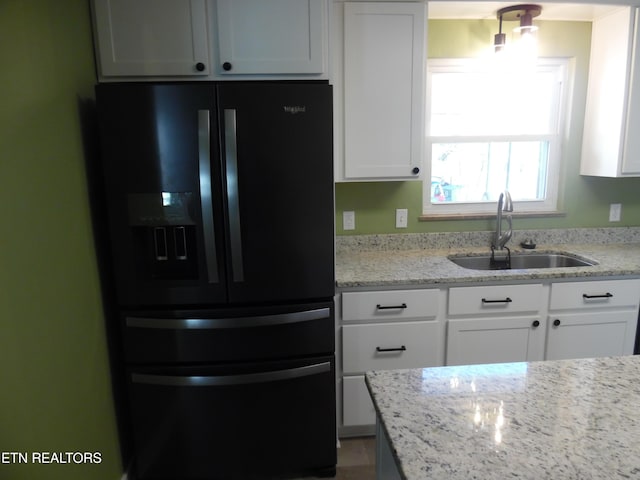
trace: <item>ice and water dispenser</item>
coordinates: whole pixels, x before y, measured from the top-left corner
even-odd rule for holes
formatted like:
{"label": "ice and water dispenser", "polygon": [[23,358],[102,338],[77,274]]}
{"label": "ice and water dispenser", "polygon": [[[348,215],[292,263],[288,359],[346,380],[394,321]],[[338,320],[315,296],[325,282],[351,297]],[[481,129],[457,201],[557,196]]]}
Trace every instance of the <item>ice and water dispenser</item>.
{"label": "ice and water dispenser", "polygon": [[193,219],[191,202],[193,196],[191,192],[162,192],[158,193],[128,194],[128,203],[129,223],[134,239],[134,255],[138,260],[140,270],[151,279],[194,279],[198,277],[196,223]]}

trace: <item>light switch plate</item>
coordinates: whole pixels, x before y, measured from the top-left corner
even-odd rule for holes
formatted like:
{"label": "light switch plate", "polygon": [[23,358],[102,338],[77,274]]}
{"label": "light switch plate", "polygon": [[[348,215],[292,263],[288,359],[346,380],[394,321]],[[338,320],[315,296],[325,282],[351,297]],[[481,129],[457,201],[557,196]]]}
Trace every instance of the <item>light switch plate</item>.
{"label": "light switch plate", "polygon": [[355,212],[353,211],[343,211],[343,230],[355,230]]}
{"label": "light switch plate", "polygon": [[396,209],[396,228],[407,228],[408,209]]}

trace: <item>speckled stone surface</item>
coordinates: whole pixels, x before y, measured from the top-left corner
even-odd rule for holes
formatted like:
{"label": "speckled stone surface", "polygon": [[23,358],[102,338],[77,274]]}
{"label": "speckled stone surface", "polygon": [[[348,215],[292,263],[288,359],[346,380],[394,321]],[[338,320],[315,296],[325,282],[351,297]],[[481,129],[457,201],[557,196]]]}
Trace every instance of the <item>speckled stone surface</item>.
{"label": "speckled stone surface", "polygon": [[640,474],[640,356],[436,368],[367,372],[366,381],[402,477],[406,480],[442,479],[453,480],[502,480],[506,479],[541,480],[638,479]]}
{"label": "speckled stone surface", "polygon": [[[510,246],[514,254],[551,253],[562,253],[591,261],[597,265],[585,267],[487,271],[466,269],[451,262],[447,257],[483,254],[490,253],[491,232],[473,232],[395,235],[367,235],[348,237],[336,237],[336,283],[338,288],[349,289],[380,287],[394,287],[444,284],[448,285],[497,281],[518,281],[584,277],[640,276],[640,227],[616,228],[522,231],[516,232]],[[536,250],[525,250],[518,244],[529,237],[537,244]]]}

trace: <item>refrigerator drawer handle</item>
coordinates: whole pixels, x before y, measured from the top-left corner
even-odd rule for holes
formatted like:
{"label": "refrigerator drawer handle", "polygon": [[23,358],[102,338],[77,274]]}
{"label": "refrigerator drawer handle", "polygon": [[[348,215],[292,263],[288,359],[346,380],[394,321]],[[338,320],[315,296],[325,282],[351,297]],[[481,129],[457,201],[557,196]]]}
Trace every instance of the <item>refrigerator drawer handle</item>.
{"label": "refrigerator drawer handle", "polygon": [[188,318],[178,319],[127,317],[126,322],[127,327],[140,328],[184,330],[195,329],[223,329],[236,328],[259,327],[303,322],[330,318],[330,308],[319,308],[319,309],[297,312],[279,314],[273,315],[255,316],[231,318]]}
{"label": "refrigerator drawer handle", "polygon": [[223,386],[253,384],[286,380],[321,374],[331,371],[331,362],[324,362],[322,363],[282,370],[236,375],[212,376],[175,376],[132,373],[132,383],[154,385],[183,387]]}
{"label": "refrigerator drawer handle", "polygon": [[224,155],[226,168],[227,208],[229,227],[231,260],[233,281],[240,282],[244,281],[243,267],[242,246],[238,184],[238,172],[237,133],[236,109],[224,109],[224,130],[225,140]]}
{"label": "refrigerator drawer handle", "polygon": [[211,181],[211,151],[210,110],[198,110],[199,166],[199,176],[202,222],[205,247],[204,251],[208,282],[211,283],[218,283],[217,255],[216,251]]}

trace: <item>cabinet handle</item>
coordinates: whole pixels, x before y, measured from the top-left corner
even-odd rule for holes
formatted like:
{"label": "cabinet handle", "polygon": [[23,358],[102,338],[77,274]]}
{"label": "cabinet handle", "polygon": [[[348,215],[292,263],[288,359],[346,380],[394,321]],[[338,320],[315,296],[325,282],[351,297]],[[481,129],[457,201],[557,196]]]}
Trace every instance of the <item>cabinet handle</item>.
{"label": "cabinet handle", "polygon": [[553,325],[557,327],[558,326],[562,323],[561,322],[559,319],[555,319],[553,323]]}
{"label": "cabinet handle", "polygon": [[420,173],[420,169],[419,167],[415,167],[412,169],[412,173],[415,175],[418,175]]}
{"label": "cabinet handle", "polygon": [[385,306],[378,304],[376,305],[376,309],[380,310],[399,309],[405,309],[407,308],[407,304],[405,303],[400,304],[402,305],[393,305]]}
{"label": "cabinet handle", "polygon": [[401,351],[406,351],[407,349],[403,344],[402,346],[394,348],[382,348],[378,346],[376,347],[376,351],[379,352],[394,352],[398,351],[403,352]]}
{"label": "cabinet handle", "polygon": [[200,72],[204,71],[206,67],[204,63],[200,62],[197,62],[195,66],[196,70]]}
{"label": "cabinet handle", "polygon": [[610,298],[614,295],[608,292],[604,294],[593,295],[583,294],[583,299],[589,299],[606,298]]}
{"label": "cabinet handle", "polygon": [[512,301],[512,299],[508,297],[504,298],[506,299],[490,300],[488,300],[484,298],[482,298],[482,303],[511,303]]}
{"label": "cabinet handle", "polygon": [[534,320],[532,324],[533,328],[534,328],[538,327],[540,324],[541,323],[537,320],[535,320],[535,322]]}
{"label": "cabinet handle", "polygon": [[228,71],[230,71],[232,68],[232,64],[229,62],[224,62],[222,66],[223,70]]}

